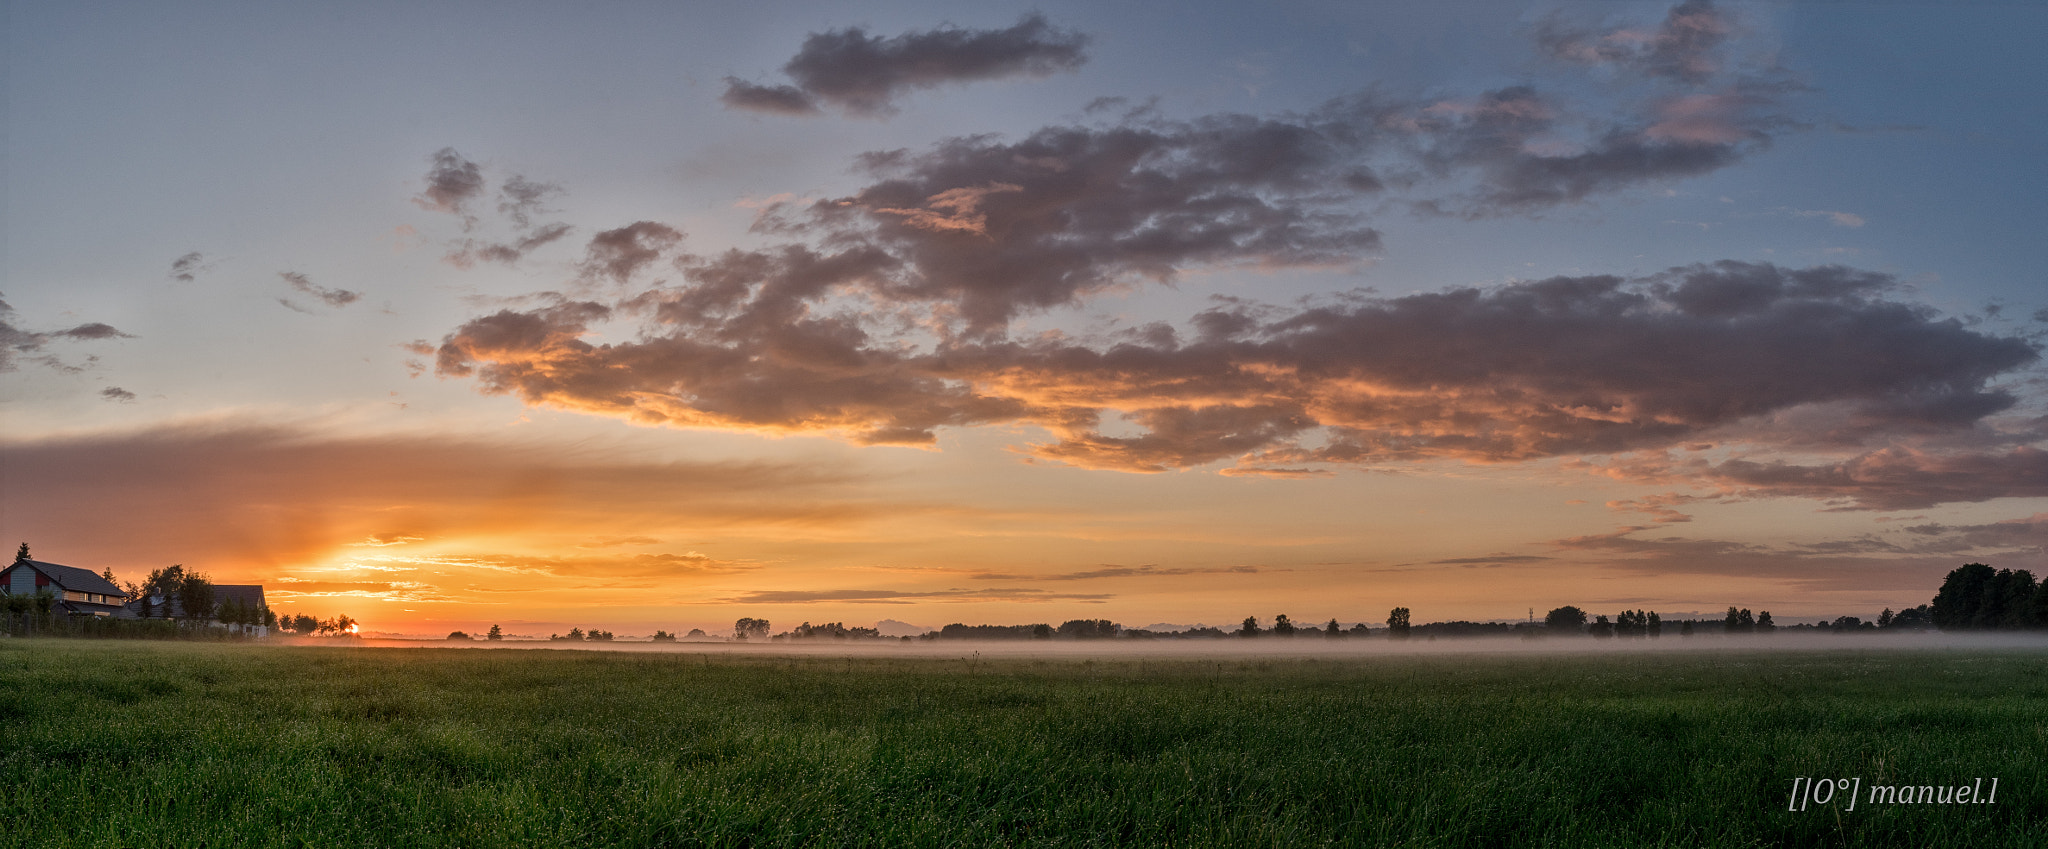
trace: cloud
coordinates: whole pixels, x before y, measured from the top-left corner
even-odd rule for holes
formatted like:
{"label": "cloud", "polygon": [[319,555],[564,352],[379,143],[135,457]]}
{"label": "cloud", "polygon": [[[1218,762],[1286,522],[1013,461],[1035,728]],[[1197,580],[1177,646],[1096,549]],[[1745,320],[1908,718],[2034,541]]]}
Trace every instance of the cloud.
{"label": "cloud", "polygon": [[48,335],[57,338],[85,340],[95,340],[113,338],[135,338],[103,323],[94,322],[80,325],[64,330],[54,332]]}
{"label": "cloud", "polygon": [[[814,311],[806,304],[824,291],[867,288],[886,301],[891,262],[867,251],[822,256],[794,248],[779,255],[735,254],[691,268],[692,285],[647,293],[630,303],[567,302],[476,318],[442,340],[437,371],[536,404],[675,426],[785,432],[840,432],[860,443],[926,443],[937,427],[1028,422],[1058,437],[1029,449],[1033,456],[1094,468],[1147,472],[1190,468],[1233,457],[1252,470],[1445,459],[1503,462],[1686,446],[1714,434],[1778,448],[1819,439],[1838,447],[1904,433],[1961,431],[2015,402],[1990,380],[2037,361],[2036,346],[2022,339],[1989,335],[1892,296],[1899,282],[1888,275],[1835,266],[1796,269],[1739,261],[1684,267],[1636,278],[1581,276],[1285,310],[1227,302],[1190,320],[1191,339],[1170,326],[1095,345],[1064,337],[949,337],[922,348],[888,337],[864,313]],[[583,341],[599,322],[643,314],[641,338],[598,345]],[[1772,430],[1774,416],[1827,410],[1834,433]],[[1100,421],[1112,413],[1138,429],[1137,435],[1106,435]]]}
{"label": "cloud", "polygon": [[[1016,330],[1021,318],[1209,270],[1344,269],[1373,261],[1383,241],[1370,216],[1404,208],[1471,218],[1532,214],[1735,164],[1801,123],[1782,113],[1788,84],[1774,66],[1737,57],[1739,29],[1708,3],[1685,2],[1654,29],[1538,33],[1565,59],[1634,68],[1655,79],[1647,94],[1610,87],[1598,98],[1524,85],[1426,100],[1370,90],[1299,112],[1167,119],[1155,110],[1091,111],[1092,124],[1048,126],[1014,139],[979,134],[856,158],[867,184],[842,197],[766,203],[752,227],[768,244],[707,254],[679,253],[680,231],[645,221],[594,236],[580,273],[624,286],[665,262],[680,275],[592,301],[552,294],[464,322],[435,346],[436,372],[538,405],[667,426],[837,435],[859,444],[933,445],[938,428],[1027,424],[1051,438],[1019,449],[1032,459],[1141,473],[1232,463],[1226,474],[1283,478],[1422,461],[1510,462],[1662,450],[1714,439],[1766,461],[1792,449],[1841,454],[1906,436],[1962,432],[2017,403],[1997,381],[2038,359],[2032,342],[1980,332],[1905,298],[1895,277],[1856,269],[1717,262],[1634,276],[1571,276],[1381,299],[1357,294],[1289,308],[1228,300],[1188,318],[1089,338]],[[852,30],[812,37],[805,56],[905,52],[916,38],[884,42]],[[1676,522],[1675,501],[1616,504]],[[792,71],[796,94],[825,105],[810,78]],[[884,86],[864,104],[879,109],[900,89]]]}
{"label": "cloud", "polygon": [[680,553],[652,553],[623,556],[546,556],[487,554],[450,554],[421,557],[392,556],[385,559],[389,562],[420,568],[456,568],[559,577],[605,579],[661,578],[693,574],[728,574],[758,569],[759,563],[718,559],[696,552]]}
{"label": "cloud", "polygon": [[1860,228],[1867,223],[1865,218],[1857,214],[1837,211],[1815,210],[1787,210],[1793,215],[1800,217],[1817,217],[1826,218],[1835,225],[1848,228]]}
{"label": "cloud", "polygon": [[630,225],[598,233],[590,240],[582,270],[586,275],[611,277],[615,282],[624,283],[634,274],[658,260],[663,252],[680,244],[684,235],[678,230],[658,222],[641,221]]}
{"label": "cloud", "polygon": [[1650,526],[1623,527],[1609,533],[1587,535],[1551,541],[1550,545],[1573,554],[1573,560],[1631,573],[1664,578],[1693,575],[1754,579],[1796,586],[1801,592],[1932,593],[1944,573],[1956,566],[1952,552],[1916,551],[1869,538],[1824,541],[1810,544],[1772,545],[1670,536],[1651,538],[1637,537]]}
{"label": "cloud", "polygon": [[[362,297],[361,293],[347,290],[326,288],[314,284],[306,275],[296,272],[279,272],[279,277],[295,289],[299,291],[317,298],[331,307],[337,308],[345,306],[358,300]],[[286,305],[298,309],[295,305],[287,302]]]}
{"label": "cloud", "polygon": [[485,240],[465,239],[452,247],[443,259],[455,267],[467,269],[480,262],[492,262],[511,266],[533,251],[565,236],[574,228],[564,223],[553,223],[541,226],[508,242],[493,242]]}
{"label": "cloud", "polygon": [[[444,261],[464,270],[484,261],[510,266],[540,248],[563,238],[575,228],[561,222],[536,224],[533,217],[549,211],[544,207],[548,199],[565,193],[558,184],[537,182],[516,173],[499,186],[497,210],[511,226],[511,234],[503,238],[465,238],[447,243]],[[460,214],[465,233],[476,228],[480,219],[469,211],[470,202],[482,196],[488,187],[480,166],[461,158],[448,148],[435,155],[436,169],[428,175],[429,193],[414,200],[426,208]]]}
{"label": "cloud", "polygon": [[726,89],[719,99],[729,108],[791,116],[818,115],[821,111],[814,99],[801,89],[790,85],[763,86],[734,77],[725,77]]}
{"label": "cloud", "polygon": [[1047,575],[980,572],[972,574],[973,579],[991,581],[1065,581],[1126,578],[1179,577],[1208,574],[1257,574],[1265,570],[1255,566],[1243,565],[1224,567],[1160,567],[1152,565],[1132,566],[1105,565],[1099,568]]}
{"label": "cloud", "polygon": [[172,279],[182,282],[193,282],[199,274],[213,269],[213,264],[205,262],[204,257],[200,252],[193,251],[181,256],[172,262],[169,275]]}
{"label": "cloud", "polygon": [[1109,594],[1056,593],[1042,589],[1024,588],[997,588],[977,589],[951,588],[930,591],[869,590],[857,589],[819,590],[757,591],[713,601],[720,604],[795,604],[818,603],[907,604],[930,602],[976,603],[983,602],[1036,603],[1059,602],[1099,603],[1115,597]]}
{"label": "cloud", "polygon": [[115,338],[135,338],[105,323],[92,322],[57,331],[32,331],[19,325],[16,311],[4,301],[0,299],[0,373],[15,371],[22,358],[69,374],[81,371],[82,367],[68,365],[53,355],[45,353],[50,343],[61,340],[94,341]]}
{"label": "cloud", "polygon": [[1555,558],[1537,555],[1515,555],[1503,553],[1479,557],[1452,558],[1428,561],[1432,565],[1489,566],[1508,564],[1521,564],[1551,561]]}
{"label": "cloud", "polygon": [[1711,496],[1703,496],[1679,493],[1666,493],[1639,498],[1611,500],[1605,503],[1607,507],[1617,511],[1638,513],[1649,516],[1657,523],[1682,523],[1691,521],[1692,516],[1677,509],[1681,505],[1704,500],[1713,500]]}
{"label": "cloud", "polygon": [[543,204],[551,196],[563,194],[564,190],[558,185],[551,183],[541,183],[528,180],[522,175],[515,174],[501,185],[498,209],[518,227],[524,229],[532,226],[531,216],[544,212]]}
{"label": "cloud", "polygon": [[277,599],[282,604],[303,604],[315,599],[354,599],[411,602],[455,602],[468,600],[449,595],[440,587],[428,583],[409,581],[325,581],[297,579],[286,577],[266,580],[266,596]]}
{"label": "cloud", "polygon": [[1724,48],[1736,28],[1734,20],[1708,0],[1688,0],[1670,9],[1663,21],[1653,28],[1622,26],[1606,29],[1573,26],[1554,16],[1540,23],[1536,36],[1539,45],[1548,55],[1564,61],[1588,65],[1610,65],[1631,73],[1666,78],[1694,84],[1706,82],[1724,71],[1727,61]]}
{"label": "cloud", "polygon": [[1844,509],[1873,510],[1917,509],[1945,503],[1980,502],[1999,498],[2048,496],[2048,452],[2027,444],[2004,451],[1923,451],[1907,445],[1894,445],[1839,461],[1813,464],[1776,460],[1733,459],[1707,467],[1694,476],[1704,483],[1724,487],[1748,496],[1791,496],[1827,500]]}
{"label": "cloud", "polygon": [[445,147],[429,157],[431,166],[425,177],[426,188],[414,200],[415,204],[426,210],[451,214],[463,219],[465,231],[476,222],[469,205],[485,191],[485,183],[479,165],[463,157],[451,147]]}
{"label": "cloud", "polygon": [[110,386],[101,390],[100,395],[107,400],[124,403],[136,401],[136,394],[117,386]]}
{"label": "cloud", "polygon": [[824,104],[859,117],[883,117],[896,112],[895,100],[911,91],[959,83],[1015,77],[1042,77],[1079,68],[1086,60],[1087,35],[1052,27],[1042,16],[1033,12],[1006,29],[979,30],[945,27],[886,38],[875,37],[858,27],[812,34],[782,69],[795,85],[764,86],[729,77],[721,100],[727,107],[787,115],[816,114]]}

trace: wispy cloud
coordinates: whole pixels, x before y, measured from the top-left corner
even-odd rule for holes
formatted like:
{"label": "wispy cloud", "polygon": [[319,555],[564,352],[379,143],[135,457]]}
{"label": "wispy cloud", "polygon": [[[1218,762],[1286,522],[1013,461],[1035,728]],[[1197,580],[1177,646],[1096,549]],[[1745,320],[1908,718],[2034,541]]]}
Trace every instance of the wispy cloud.
{"label": "wispy cloud", "polygon": [[0,373],[14,371],[23,360],[68,373],[81,371],[82,367],[70,365],[47,351],[51,343],[64,340],[89,341],[134,337],[104,323],[91,322],[56,331],[34,331],[21,326],[16,312],[5,300],[0,300]]}
{"label": "wispy cloud", "polygon": [[750,592],[737,596],[714,600],[722,604],[798,604],[815,603],[904,604],[939,602],[966,603],[983,602],[1036,603],[1060,602],[1099,603],[1115,597],[1109,594],[1058,593],[1036,588],[990,588],[976,589],[951,588],[942,590],[914,591],[853,589],[827,590],[767,590]]}
{"label": "wispy cloud", "polygon": [[[324,287],[314,284],[308,276],[302,273],[286,271],[277,275],[294,289],[318,299],[329,307],[340,308],[359,300],[362,296],[360,292]],[[295,304],[287,303],[286,305],[298,309]]]}
{"label": "wispy cloud", "polygon": [[213,264],[206,261],[202,253],[195,251],[184,254],[172,262],[169,274],[170,278],[182,282],[192,282],[196,280],[198,275],[209,271],[213,268]]}
{"label": "wispy cloud", "polygon": [[895,113],[897,99],[911,91],[968,82],[1015,77],[1041,77],[1078,68],[1085,62],[1086,35],[1053,27],[1035,12],[1007,29],[981,30],[945,27],[880,39],[857,27],[812,34],[782,69],[794,84],[763,85],[728,76],[722,102],[730,108],[787,115],[817,115],[825,105],[859,117],[881,117]]}

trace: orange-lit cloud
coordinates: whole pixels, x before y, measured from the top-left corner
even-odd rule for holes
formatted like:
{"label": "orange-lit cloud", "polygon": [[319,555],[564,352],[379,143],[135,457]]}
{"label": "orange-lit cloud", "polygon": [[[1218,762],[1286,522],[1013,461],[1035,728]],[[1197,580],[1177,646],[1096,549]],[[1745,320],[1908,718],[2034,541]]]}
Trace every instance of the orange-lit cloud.
{"label": "orange-lit cloud", "polygon": [[[837,432],[861,443],[930,443],[938,427],[1022,422],[1043,427],[1058,439],[1028,448],[1031,456],[1089,468],[1158,473],[1237,458],[1237,474],[1312,477],[1320,464],[1363,465],[1443,459],[1492,463],[1690,447],[1707,437],[1753,448],[1848,449],[1905,435],[1967,432],[2016,401],[1992,379],[2036,362],[2037,347],[2024,339],[1989,335],[1891,297],[1899,282],[1887,275],[1836,266],[1801,269],[1727,261],[1640,277],[1561,277],[1486,290],[1466,289],[1281,312],[1231,302],[1192,318],[1193,339],[1161,325],[1093,345],[1063,337],[942,339],[925,347],[886,337],[855,314],[816,314],[807,303],[837,286],[869,286],[885,266],[872,258],[792,252],[730,256],[701,267],[699,286],[652,292],[620,306],[573,301],[476,318],[441,342],[439,371],[536,404],[669,425],[777,432]],[[641,340],[597,345],[584,341],[597,325],[635,310],[653,315]],[[1722,477],[1772,478],[1774,468],[1734,459],[1719,467]],[[1106,433],[1102,422],[1111,414],[1139,430],[1135,436]],[[1815,478],[1804,492],[1828,493],[1827,482]],[[1789,479],[1776,491],[1802,493]]]}

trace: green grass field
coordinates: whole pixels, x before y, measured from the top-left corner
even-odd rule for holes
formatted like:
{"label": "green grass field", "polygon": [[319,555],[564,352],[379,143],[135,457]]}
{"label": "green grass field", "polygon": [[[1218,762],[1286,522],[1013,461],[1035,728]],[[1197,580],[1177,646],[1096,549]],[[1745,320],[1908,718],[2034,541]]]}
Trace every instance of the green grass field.
{"label": "green grass field", "polygon": [[[1181,659],[970,659],[568,651],[316,648],[10,639],[0,645],[0,844],[32,846],[957,846],[1064,845],[1209,846],[2048,846],[2048,654],[2038,650],[1758,652]],[[1949,785],[1999,777],[1997,804],[1786,807],[1795,776]]]}

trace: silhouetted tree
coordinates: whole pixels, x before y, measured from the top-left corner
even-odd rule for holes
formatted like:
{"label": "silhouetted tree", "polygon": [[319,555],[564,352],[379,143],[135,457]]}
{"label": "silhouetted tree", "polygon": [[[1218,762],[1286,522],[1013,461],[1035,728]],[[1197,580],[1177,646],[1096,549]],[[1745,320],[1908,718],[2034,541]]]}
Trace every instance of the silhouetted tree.
{"label": "silhouetted tree", "polygon": [[1391,610],[1387,622],[1390,637],[1397,639],[1405,639],[1410,633],[1411,611],[1405,607],[1396,607]]}
{"label": "silhouetted tree", "polygon": [[1334,639],[1342,637],[1342,632],[1338,622],[1334,617],[1325,625],[1324,634],[1327,639]]}
{"label": "silhouetted tree", "polygon": [[1752,633],[1755,628],[1755,618],[1749,609],[1738,609],[1731,606],[1728,610],[1723,622],[1725,634],[1745,634]]}
{"label": "silhouetted tree", "polygon": [[185,616],[188,620],[205,621],[213,616],[215,605],[215,593],[213,583],[205,577],[194,572],[186,572],[176,592]]}
{"label": "silhouetted tree", "polygon": [[651,642],[674,642],[678,639],[675,635],[664,630],[657,630],[651,638]]}
{"label": "silhouetted tree", "polygon": [[1350,636],[1357,637],[1368,637],[1372,631],[1366,623],[1361,622],[1353,625],[1347,632]]}
{"label": "silhouetted tree", "polygon": [[1682,637],[1689,637],[1693,635],[1693,624],[1691,620],[1683,620],[1681,624],[1679,635]]}
{"label": "silhouetted tree", "polygon": [[1048,640],[1052,638],[1053,634],[1053,628],[1048,624],[1042,623],[1031,626],[1031,635],[1033,639],[1043,639]]}
{"label": "silhouetted tree", "polygon": [[1272,629],[1275,636],[1284,637],[1290,637],[1294,636],[1296,630],[1294,625],[1286,614],[1277,615]]}
{"label": "silhouetted tree", "polygon": [[16,556],[13,562],[18,564],[32,560],[28,544],[24,541],[20,545]]}
{"label": "silhouetted tree", "polygon": [[[168,567],[151,571],[143,583],[141,588],[144,599],[144,617],[159,615],[169,619],[171,612],[171,600],[176,599],[185,579],[185,569],[180,563]],[[152,605],[152,600],[159,602]]]}
{"label": "silhouetted tree", "polygon": [[1757,616],[1754,625],[1755,630],[1760,633],[1769,633],[1775,630],[1776,626],[1772,619],[1771,614],[1767,611],[1760,611]]}
{"label": "silhouetted tree", "polygon": [[1091,619],[1066,621],[1055,630],[1058,635],[1074,639],[1107,639],[1115,637],[1121,626],[1108,619],[1095,620]]}
{"label": "silhouetted tree", "polygon": [[1647,621],[1646,626],[1648,638],[1657,638],[1661,636],[1662,628],[1662,623],[1658,613],[1652,611],[1647,614]]}
{"label": "silhouetted tree", "polygon": [[1545,630],[1552,633],[1576,635],[1582,633],[1586,627],[1587,615],[1583,610],[1575,606],[1567,605],[1550,611],[1545,617],[1544,626]]}
{"label": "silhouetted tree", "polygon": [[500,625],[493,624],[486,635],[486,639],[492,641],[498,641],[503,639],[503,633]]}
{"label": "silhouetted tree", "polygon": [[472,638],[466,632],[459,630],[451,632],[446,639],[449,641],[470,641]]}
{"label": "silhouetted tree", "polygon": [[1930,605],[1923,604],[1916,607],[1902,610],[1894,615],[1890,627],[1895,629],[1924,630],[1933,626],[1932,622]]}
{"label": "silhouetted tree", "polygon": [[761,640],[766,639],[771,629],[769,620],[744,617],[736,621],[734,628],[734,635],[736,640]]}
{"label": "silhouetted tree", "polygon": [[1258,636],[1261,630],[1256,617],[1249,616],[1244,619],[1238,632],[1236,632],[1239,637],[1250,638]]}
{"label": "silhouetted tree", "polygon": [[1998,571],[1986,588],[1984,603],[1977,616],[1978,628],[1988,630],[2012,630],[2030,628],[2036,625],[2034,603],[2037,587],[2035,577],[2027,570],[2006,570]]}
{"label": "silhouetted tree", "polygon": [[1614,636],[1614,626],[1605,615],[1598,615],[1594,623],[1589,626],[1588,633],[1595,638],[1609,638]]}
{"label": "silhouetted tree", "polygon": [[1979,615],[1985,603],[1985,597],[1997,573],[1986,564],[1970,563],[1949,572],[1931,604],[1931,620],[1936,627],[1945,630],[1968,630],[1978,627]]}

